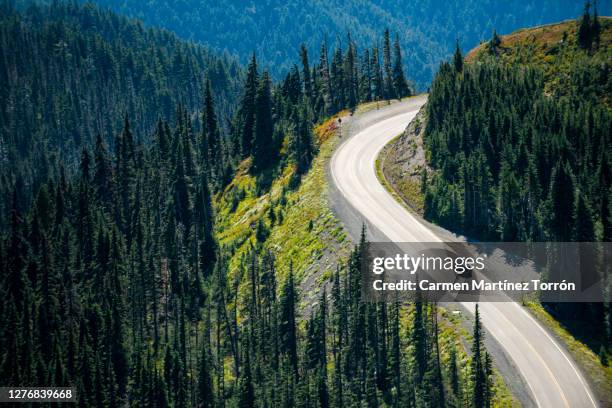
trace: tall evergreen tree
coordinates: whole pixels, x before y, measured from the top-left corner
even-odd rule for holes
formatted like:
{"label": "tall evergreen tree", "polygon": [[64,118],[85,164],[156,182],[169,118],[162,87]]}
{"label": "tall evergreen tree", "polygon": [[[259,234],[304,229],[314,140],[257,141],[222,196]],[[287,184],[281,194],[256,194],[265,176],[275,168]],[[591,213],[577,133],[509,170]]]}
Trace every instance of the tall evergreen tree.
{"label": "tall evergreen tree", "polygon": [[378,48],[374,47],[372,51],[371,63],[373,88],[373,99],[377,100],[382,100],[384,97],[384,83],[382,69],[380,63]]}
{"label": "tall evergreen tree", "polygon": [[593,14],[593,20],[591,26],[591,33],[592,39],[595,44],[596,48],[599,48],[601,40],[601,25],[599,19],[596,0],[595,0],[593,6],[594,9]]}
{"label": "tall evergreen tree", "polygon": [[472,403],[474,407],[484,407],[488,405],[487,392],[487,386],[486,371],[484,366],[483,343],[483,336],[478,305],[475,308],[472,347],[471,373],[472,379]]}
{"label": "tall evergreen tree", "polygon": [[271,101],[270,79],[266,70],[260,79],[255,99],[255,120],[253,138],[253,165],[256,171],[260,171],[268,167],[276,162],[276,154],[277,150],[273,138],[272,99]]}
{"label": "tall evergreen tree", "polygon": [[296,324],[295,309],[297,302],[297,295],[295,290],[293,272],[292,267],[290,267],[290,272],[282,288],[279,303],[279,314],[280,351],[287,356],[290,365],[295,373],[297,373],[298,364],[297,351],[297,343]]}
{"label": "tall evergreen tree", "polygon": [[427,357],[428,351],[426,340],[425,317],[424,319],[423,304],[419,297],[414,304],[414,316],[412,324],[412,341],[414,352],[414,357],[417,368],[417,379],[421,381],[427,369]]}
{"label": "tall evergreen tree", "polygon": [[106,146],[100,134],[97,134],[94,154],[94,166],[93,183],[96,197],[109,213],[111,212],[116,204],[115,203],[116,197],[113,170]]}
{"label": "tall evergreen tree", "polygon": [[453,64],[455,71],[455,72],[460,73],[463,71],[463,58],[460,47],[459,46],[459,42],[457,39],[456,44],[455,51],[453,57]]}
{"label": "tall evergreen tree", "polygon": [[333,106],[334,96],[332,93],[332,87],[330,77],[329,66],[328,61],[327,48],[325,42],[321,46],[319,65],[319,73],[321,80],[322,84],[321,86],[322,96],[324,103],[324,114],[330,114],[333,110]]}
{"label": "tall evergreen tree", "polygon": [[582,17],[580,23],[577,33],[577,37],[578,43],[582,48],[589,50],[593,41],[592,28],[590,9],[591,6],[590,1],[586,1],[584,8],[584,12]]}
{"label": "tall evergreen tree", "polygon": [[218,126],[211,86],[211,82],[209,78],[206,82],[204,94],[204,103],[202,123],[202,139],[201,146],[202,150],[201,155],[208,163],[206,164],[215,168],[217,175],[223,168],[223,163],[221,162],[222,154],[221,138],[219,126]]}
{"label": "tall evergreen tree", "polygon": [[394,50],[393,82],[393,84],[397,97],[400,98],[407,96],[410,96],[410,92],[407,81],[405,77],[404,70],[402,63],[401,49],[399,42],[399,36],[396,34],[393,46]]}
{"label": "tall evergreen tree", "polygon": [[210,355],[208,348],[209,346],[205,339],[202,343],[202,349],[200,357],[200,363],[198,377],[198,401],[200,402],[199,407],[204,408],[211,408],[216,406],[216,401],[213,387],[213,383],[211,374]]}
{"label": "tall evergreen tree", "polygon": [[253,148],[252,144],[255,125],[255,118],[256,96],[258,88],[259,76],[255,54],[253,54],[252,58],[247,70],[242,99],[240,104],[240,108],[238,116],[239,120],[240,134],[239,144],[240,150],[243,156],[247,156],[251,154]]}
{"label": "tall evergreen tree", "polygon": [[304,88],[304,94],[307,98],[312,99],[313,97],[313,87],[307,50],[305,45],[303,43],[300,47],[300,54],[302,65],[302,73]]}
{"label": "tall evergreen tree", "polygon": [[391,50],[390,35],[388,27],[384,32],[383,43],[383,58],[384,80],[384,97],[387,99],[391,99],[396,97],[396,90],[394,86],[394,80],[391,57]]}

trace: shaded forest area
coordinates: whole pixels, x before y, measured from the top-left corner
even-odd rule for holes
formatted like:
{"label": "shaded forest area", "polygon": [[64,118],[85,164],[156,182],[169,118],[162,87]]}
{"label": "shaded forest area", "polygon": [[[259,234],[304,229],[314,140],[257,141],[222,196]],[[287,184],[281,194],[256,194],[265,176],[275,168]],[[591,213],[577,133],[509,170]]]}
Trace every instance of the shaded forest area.
{"label": "shaded forest area", "polygon": [[224,118],[232,114],[239,94],[242,69],[234,60],[215,56],[202,47],[183,42],[167,31],[146,29],[141,24],[90,5],[78,6],[58,2],[49,7],[32,7],[22,14],[6,5],[0,6],[0,40],[2,55],[0,66],[0,208],[4,214],[9,209],[12,186],[16,183],[23,198],[19,203],[29,203],[47,178],[57,179],[63,166],[70,174],[77,168],[81,147],[93,145],[98,135],[114,150],[114,135],[121,130],[126,115],[130,118],[135,139],[148,143],[158,118],[171,118],[180,104],[190,115],[202,106],[206,74],[215,93],[219,115]]}

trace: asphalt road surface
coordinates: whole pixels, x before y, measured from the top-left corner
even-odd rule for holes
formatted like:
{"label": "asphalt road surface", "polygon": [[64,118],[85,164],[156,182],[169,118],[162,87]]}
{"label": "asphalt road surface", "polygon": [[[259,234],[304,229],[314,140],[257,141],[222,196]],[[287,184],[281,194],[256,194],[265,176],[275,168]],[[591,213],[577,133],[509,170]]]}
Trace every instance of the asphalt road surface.
{"label": "asphalt road surface", "polygon": [[[332,156],[329,172],[333,187],[363,220],[370,228],[377,229],[380,237],[384,236],[390,242],[437,242],[448,239],[446,235],[411,213],[394,199],[378,181],[375,170],[375,161],[382,148],[392,139],[403,131],[425,102],[427,97],[420,96],[364,114],[365,120],[353,117],[342,125],[349,128],[351,120],[354,124],[346,134],[345,139]],[[585,379],[570,356],[546,330],[526,311],[519,305],[513,302],[495,303],[481,303],[479,307],[482,321],[488,336],[492,336],[501,347],[508,359],[514,363],[528,389],[532,402],[538,407],[597,407],[598,404]],[[337,211],[340,218],[354,229],[359,222],[349,216],[343,216],[343,211]],[[473,314],[475,304],[463,302],[462,306]]]}

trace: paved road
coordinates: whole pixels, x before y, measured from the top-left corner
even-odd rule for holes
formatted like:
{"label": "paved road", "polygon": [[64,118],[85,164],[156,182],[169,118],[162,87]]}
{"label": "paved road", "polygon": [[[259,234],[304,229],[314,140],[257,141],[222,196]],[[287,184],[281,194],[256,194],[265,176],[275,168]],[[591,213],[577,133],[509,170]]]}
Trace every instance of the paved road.
{"label": "paved road", "polygon": [[[403,131],[425,101],[426,97],[419,97],[381,109],[356,127],[335,152],[330,163],[330,178],[334,186],[347,202],[361,215],[368,225],[373,226],[390,241],[401,242],[439,242],[444,234],[409,212],[392,197],[379,182],[375,173],[375,161],[381,149],[394,137]],[[555,408],[598,407],[596,401],[586,381],[566,351],[517,303],[483,303],[479,305],[482,321],[487,333],[495,339],[520,373],[530,392],[533,401],[537,406]],[[463,307],[473,313],[475,304],[462,302]],[[359,122],[359,118],[352,118],[353,122]],[[347,223],[356,221],[343,219]]]}

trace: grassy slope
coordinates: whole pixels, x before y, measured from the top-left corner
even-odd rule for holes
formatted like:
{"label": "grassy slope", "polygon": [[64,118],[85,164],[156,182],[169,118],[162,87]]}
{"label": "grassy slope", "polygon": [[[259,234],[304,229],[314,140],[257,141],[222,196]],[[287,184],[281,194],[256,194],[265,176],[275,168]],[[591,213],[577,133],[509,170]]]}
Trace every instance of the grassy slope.
{"label": "grassy slope", "polygon": [[[282,282],[288,274],[290,259],[301,290],[302,310],[309,309],[310,304],[316,300],[317,288],[323,285],[338,261],[347,257],[352,247],[341,225],[334,216],[327,203],[325,166],[333,151],[336,141],[335,117],[315,128],[319,150],[310,170],[296,190],[290,191],[288,187],[294,168],[289,166],[274,181],[268,193],[260,196],[256,195],[256,178],[249,174],[250,158],[241,163],[235,177],[222,193],[215,195],[213,202],[216,218],[216,235],[220,245],[233,249],[228,264],[228,275],[231,282],[240,273],[241,259],[256,242],[256,226],[261,218],[269,229],[269,236],[264,245],[276,255],[277,281]],[[226,362],[225,375],[227,379],[234,377],[229,356]],[[270,206],[274,208],[276,221],[272,224],[269,215]],[[238,195],[237,203],[233,198],[234,194]],[[241,285],[242,291],[247,286]]]}
{"label": "grassy slope", "polygon": [[[335,268],[337,263],[348,255],[351,245],[340,223],[334,216],[327,202],[327,189],[325,177],[325,164],[331,155],[336,141],[335,134],[337,130],[335,117],[319,125],[315,130],[319,151],[308,174],[304,176],[298,188],[292,191],[288,187],[295,168],[289,165],[273,183],[269,193],[256,197],[256,179],[248,173],[250,162],[246,161],[242,163],[236,177],[223,193],[215,197],[216,222],[217,236],[221,245],[234,248],[233,254],[229,262],[229,272],[230,278],[238,272],[242,257],[256,241],[255,233],[258,222],[261,218],[269,229],[269,236],[265,243],[265,247],[271,250],[276,257],[279,282],[283,282],[292,261],[297,281],[301,283],[302,299],[308,301]],[[244,192],[236,208],[232,212],[232,195],[239,192]],[[274,209],[276,219],[273,224],[268,216],[271,205]]]}

